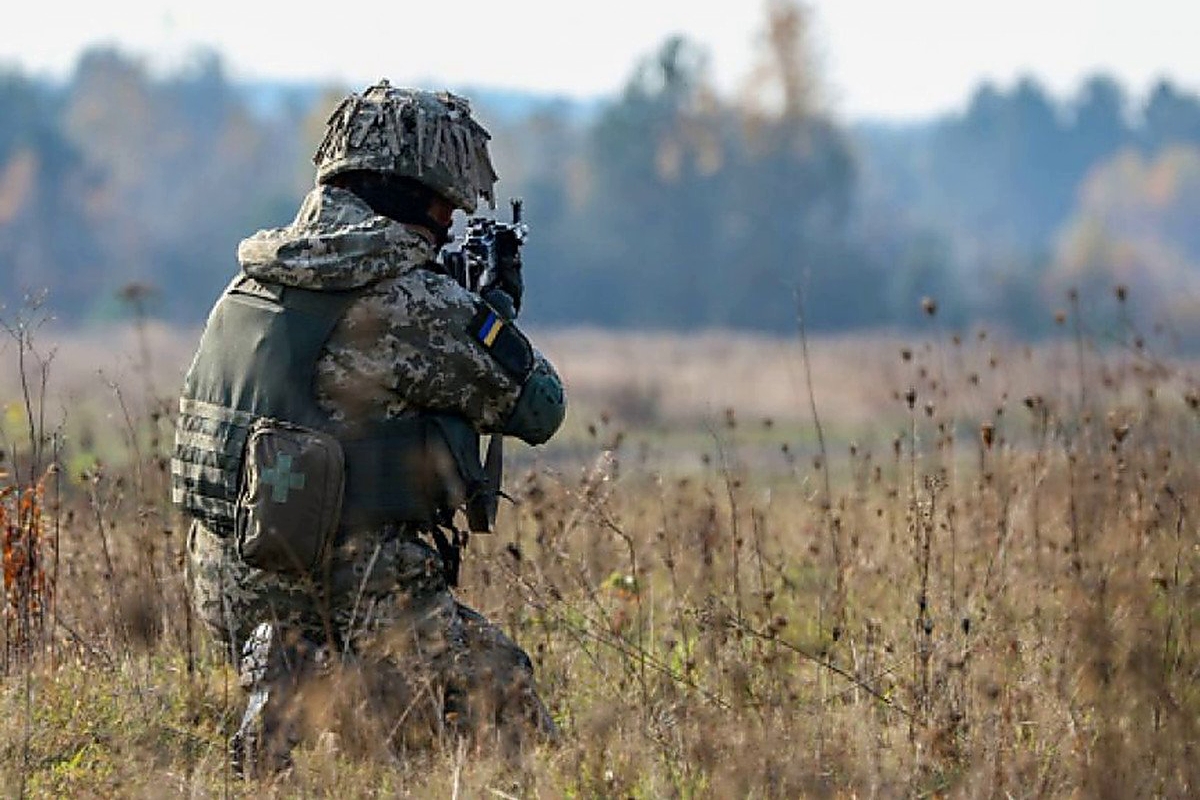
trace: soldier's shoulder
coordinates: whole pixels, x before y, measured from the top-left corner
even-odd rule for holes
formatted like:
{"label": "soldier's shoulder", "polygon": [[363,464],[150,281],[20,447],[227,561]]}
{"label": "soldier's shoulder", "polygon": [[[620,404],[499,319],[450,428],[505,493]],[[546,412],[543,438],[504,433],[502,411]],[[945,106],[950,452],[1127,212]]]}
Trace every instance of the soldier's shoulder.
{"label": "soldier's shoulder", "polygon": [[400,307],[416,311],[431,311],[472,313],[477,303],[477,298],[444,273],[432,268],[421,267],[381,282],[376,289],[380,293],[386,295]]}

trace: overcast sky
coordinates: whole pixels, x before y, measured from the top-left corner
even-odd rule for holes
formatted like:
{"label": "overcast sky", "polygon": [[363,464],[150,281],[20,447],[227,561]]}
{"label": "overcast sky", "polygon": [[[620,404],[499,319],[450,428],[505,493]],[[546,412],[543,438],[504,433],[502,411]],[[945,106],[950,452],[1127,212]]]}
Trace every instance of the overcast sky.
{"label": "overcast sky", "polygon": [[[384,76],[397,83],[491,86],[526,89],[586,97],[616,92],[628,77],[637,58],[651,53],[671,33],[683,34],[709,49],[714,79],[722,90],[732,91],[749,71],[765,16],[765,2],[754,0],[613,0],[575,3],[568,0],[426,0],[420,4],[402,0],[385,3],[222,0],[114,0],[70,6],[11,0],[0,24],[0,65],[57,77],[68,73],[82,48],[99,43],[113,44],[170,69],[201,45],[217,50],[234,78],[325,79],[364,85]],[[811,0],[814,40],[829,106],[846,117],[909,118],[960,107],[981,78],[1008,85],[1022,73],[1036,76],[1058,95],[1073,91],[1087,74],[1102,70],[1117,76],[1137,98],[1162,76],[1200,92],[1200,2],[1182,0]]]}

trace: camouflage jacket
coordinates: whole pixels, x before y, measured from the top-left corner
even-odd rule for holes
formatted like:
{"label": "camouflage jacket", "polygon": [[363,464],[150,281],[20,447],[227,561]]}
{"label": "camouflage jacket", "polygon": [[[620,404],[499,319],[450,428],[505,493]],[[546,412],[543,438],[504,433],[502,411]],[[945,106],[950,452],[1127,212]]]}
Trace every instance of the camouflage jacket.
{"label": "camouflage jacket", "polygon": [[[560,425],[566,407],[561,382],[551,364],[520,335],[520,341],[531,350],[533,367],[528,376],[518,375],[493,354],[472,329],[472,320],[481,312],[482,300],[430,266],[436,254],[434,246],[413,228],[377,215],[355,195],[332,186],[318,186],[306,197],[294,221],[286,227],[264,230],[240,242],[238,258],[242,271],[256,280],[315,290],[362,290],[329,337],[317,364],[314,389],[319,405],[337,421],[390,418],[422,411],[436,411],[461,415],[481,433],[500,432],[539,445]],[[538,391],[525,391],[533,383]]]}

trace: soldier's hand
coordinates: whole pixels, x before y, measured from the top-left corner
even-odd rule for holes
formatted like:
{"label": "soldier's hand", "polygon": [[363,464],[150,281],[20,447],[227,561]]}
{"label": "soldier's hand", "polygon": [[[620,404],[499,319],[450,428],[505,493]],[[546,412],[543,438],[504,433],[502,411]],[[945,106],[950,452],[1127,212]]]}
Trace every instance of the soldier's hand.
{"label": "soldier's hand", "polygon": [[515,230],[508,228],[501,228],[496,232],[495,247],[497,275],[494,286],[505,292],[512,300],[515,312],[520,311],[524,290],[520,247],[521,243]]}
{"label": "soldier's hand", "polygon": [[498,286],[494,285],[490,288],[484,289],[481,293],[481,297],[502,317],[510,321],[515,320],[517,315],[517,310],[514,302],[510,295]]}

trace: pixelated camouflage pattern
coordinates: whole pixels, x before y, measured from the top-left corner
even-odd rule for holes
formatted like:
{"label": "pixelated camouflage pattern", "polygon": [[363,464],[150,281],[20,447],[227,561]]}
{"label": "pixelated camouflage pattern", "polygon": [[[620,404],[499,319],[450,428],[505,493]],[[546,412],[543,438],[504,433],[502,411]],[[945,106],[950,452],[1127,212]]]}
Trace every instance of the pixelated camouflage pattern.
{"label": "pixelated camouflage pattern", "polygon": [[[480,301],[449,278],[425,267],[435,256],[435,247],[414,229],[378,216],[351,192],[321,184],[308,195],[290,226],[258,232],[242,242],[237,253],[243,272],[261,281],[322,290],[355,289],[359,294],[331,335],[317,364],[314,388],[319,405],[338,421],[390,418],[430,410],[458,414],[482,432],[497,431],[522,436],[522,430],[506,428],[523,386],[467,330]],[[498,714],[506,708],[546,732],[554,728],[533,687],[532,667],[526,654],[481,616],[457,603],[446,585],[439,553],[412,535],[394,535],[388,530],[360,531],[333,550],[327,574],[299,578],[252,568],[238,558],[232,537],[221,537],[193,520],[186,564],[193,605],[206,626],[235,653],[258,622],[278,622],[317,642],[333,642],[394,666],[414,655],[447,686],[457,686]],[[535,351],[536,370],[557,377],[551,365]]]}
{"label": "pixelated camouflage pattern", "polygon": [[444,579],[441,558],[431,546],[399,528],[386,537],[362,535],[338,546],[327,575],[300,580],[248,566],[237,557],[232,538],[218,536],[194,520],[188,536],[187,582],[196,614],[209,630],[236,653],[260,621],[268,621],[334,652],[347,652],[376,669],[410,679],[425,674],[441,688],[463,698],[473,726],[518,721],[545,735],[556,735],[554,722],[536,692],[532,663],[524,651],[482,615],[455,600]]}
{"label": "pixelated camouflage pattern", "polygon": [[415,178],[457,206],[473,214],[480,196],[495,208],[493,185],[497,178],[488,151],[489,134],[472,116],[468,100],[449,92],[433,92],[393,87],[385,80],[366,89],[362,94],[352,93],[342,101],[329,118],[325,136],[313,157],[319,184],[347,170],[367,170]]}
{"label": "pixelated camouflage pattern", "polygon": [[[502,432],[521,437],[523,431],[504,428],[523,387],[468,333],[468,326],[480,300],[444,274],[420,267],[434,259],[435,247],[412,228],[376,215],[350,191],[322,185],[309,194],[292,226],[260,232],[242,242],[238,256],[243,270],[256,279],[312,289],[345,289],[367,287],[335,329],[317,366],[316,393],[321,407],[338,422],[380,416],[393,417],[428,410],[458,413],[472,422],[480,432]],[[536,370],[553,373],[553,367],[535,350]]]}
{"label": "pixelated camouflage pattern", "polygon": [[261,230],[241,242],[238,247],[238,261],[244,272],[259,279],[316,290],[344,290],[358,288],[386,278],[393,278],[434,258],[433,246],[413,229],[376,214],[353,193],[334,187],[316,187],[304,199],[292,223],[283,227]]}
{"label": "pixelated camouflage pattern", "polygon": [[440,618],[448,641],[437,645],[434,650],[463,649],[463,641],[457,636],[452,603],[436,551],[413,535],[376,536],[364,533],[336,547],[327,575],[297,576],[251,567],[237,556],[234,538],[217,535],[195,520],[188,536],[188,584],[198,616],[220,640],[241,645],[259,622],[268,621],[299,632],[313,642],[356,646],[415,608],[422,608],[425,616]]}

